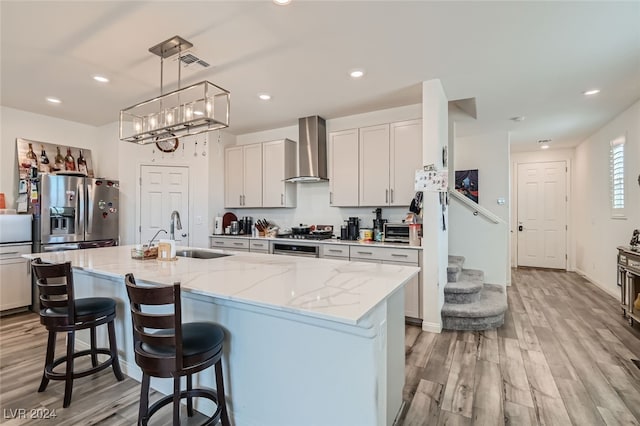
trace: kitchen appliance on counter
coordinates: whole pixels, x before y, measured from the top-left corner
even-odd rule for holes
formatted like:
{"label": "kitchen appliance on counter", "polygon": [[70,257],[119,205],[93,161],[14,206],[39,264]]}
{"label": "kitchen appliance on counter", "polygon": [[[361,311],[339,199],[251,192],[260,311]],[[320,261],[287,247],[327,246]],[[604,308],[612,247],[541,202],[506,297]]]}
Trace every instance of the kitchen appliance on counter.
{"label": "kitchen appliance on counter", "polygon": [[379,242],[383,241],[384,231],[384,226],[386,222],[387,224],[387,219],[382,219],[382,208],[377,208],[373,211],[376,215],[376,217],[373,221],[373,237],[374,241],[378,241]]}
{"label": "kitchen appliance on counter", "polygon": [[[354,241],[359,239],[359,226],[360,219],[357,217],[349,217],[349,219],[345,221],[346,223],[346,240],[354,240]],[[345,239],[343,233],[341,229],[341,239]]]}
{"label": "kitchen appliance on counter", "polygon": [[14,312],[21,308],[27,308],[32,303],[31,282],[31,271],[29,261],[20,256],[31,253],[32,243],[32,216],[24,214],[0,214],[0,311],[5,312],[9,311]]}
{"label": "kitchen appliance on counter", "polygon": [[109,179],[99,179],[63,174],[42,174],[37,182],[38,201],[34,203],[33,230],[33,253],[52,251],[99,247],[117,245],[119,240],[119,181]]}
{"label": "kitchen appliance on counter", "polygon": [[385,242],[407,243],[411,243],[411,226],[413,226],[415,231],[417,227],[417,236],[420,237],[422,236],[422,224],[413,224],[404,222],[402,223],[384,223]]}

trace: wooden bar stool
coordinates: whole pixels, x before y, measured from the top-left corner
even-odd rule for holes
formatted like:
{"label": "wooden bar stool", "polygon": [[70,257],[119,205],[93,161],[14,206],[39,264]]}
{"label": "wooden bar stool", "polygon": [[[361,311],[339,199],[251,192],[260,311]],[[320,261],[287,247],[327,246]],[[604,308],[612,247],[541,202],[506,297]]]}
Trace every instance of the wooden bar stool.
{"label": "wooden bar stool", "polygon": [[[124,377],[120,369],[115,334],[114,321],[116,314],[116,301],[110,298],[98,297],[74,299],[73,275],[70,262],[59,264],[44,264],[39,257],[31,262],[33,272],[36,278],[40,296],[40,321],[49,331],[44,371],[38,392],[44,392],[50,380],[65,380],[65,390],[63,408],[69,407],[71,401],[73,380],[93,374],[111,366],[118,381],[122,381]],[[74,352],[75,331],[90,328],[91,349]],[[107,323],[110,349],[96,347],[96,327]],[[57,332],[67,332],[66,355],[54,359]],[[90,355],[92,367],[81,371],[74,371],[74,358]],[[56,366],[66,364],[65,372],[53,372]],[[109,355],[108,359],[98,364],[98,354]]]}
{"label": "wooden bar stool", "polygon": [[[193,416],[193,398],[199,397],[208,399],[216,403],[216,410],[202,425],[214,425],[220,420],[223,426],[230,426],[225,399],[221,358],[223,349],[224,331],[221,326],[208,322],[182,323],[180,283],[176,283],[172,286],[153,287],[137,285],[132,274],[127,274],[125,278],[132,316],[135,359],[137,364],[143,372],[139,410],[138,425],[146,425],[153,414],[163,406],[173,402],[173,426],[180,425],[180,399],[187,399],[187,413],[189,417]],[[165,396],[149,407],[150,376],[164,378],[173,378],[174,384],[173,394]],[[192,389],[192,375],[207,368],[215,364],[216,391],[209,389]],[[186,376],[186,390],[181,390],[180,381],[182,376]],[[152,306],[165,305],[167,313],[158,313],[158,309]]]}

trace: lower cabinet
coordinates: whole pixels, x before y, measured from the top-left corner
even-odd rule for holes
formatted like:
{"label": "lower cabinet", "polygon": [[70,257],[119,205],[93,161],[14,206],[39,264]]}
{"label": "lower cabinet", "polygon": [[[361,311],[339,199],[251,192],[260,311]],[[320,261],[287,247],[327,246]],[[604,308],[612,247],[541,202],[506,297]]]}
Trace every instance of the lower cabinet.
{"label": "lower cabinet", "polygon": [[350,260],[350,256],[349,252],[350,250],[348,245],[340,244],[322,244],[320,247],[320,258],[325,258],[343,260]]}
{"label": "lower cabinet", "polygon": [[31,253],[31,244],[28,245],[0,246],[0,311],[26,307],[32,304],[31,272],[30,263],[27,259],[22,258],[21,255]]}
{"label": "lower cabinet", "polygon": [[268,254],[269,252],[269,242],[268,240],[260,239],[251,239],[249,242],[249,250],[250,252],[254,252]]}
{"label": "lower cabinet", "polygon": [[[421,258],[419,250],[411,249],[400,249],[384,247],[368,247],[350,246],[350,260],[374,262],[385,264],[395,264],[403,266],[421,266]],[[412,318],[421,319],[421,303],[422,271],[408,283],[405,286],[405,316]]]}
{"label": "lower cabinet", "polygon": [[226,249],[227,250],[240,251],[249,252],[249,239],[245,237],[234,238],[232,237],[210,237],[210,248]]}
{"label": "lower cabinet", "polygon": [[640,322],[640,252],[634,252],[626,249],[618,248],[618,284],[621,288],[621,304],[623,315],[628,319],[630,326],[635,322]]}

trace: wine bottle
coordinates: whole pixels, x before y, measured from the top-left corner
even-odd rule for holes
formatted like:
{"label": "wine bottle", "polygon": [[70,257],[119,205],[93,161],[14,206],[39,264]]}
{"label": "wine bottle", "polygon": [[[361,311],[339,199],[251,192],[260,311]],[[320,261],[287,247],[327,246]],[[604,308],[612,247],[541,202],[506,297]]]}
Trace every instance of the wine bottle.
{"label": "wine bottle", "polygon": [[64,165],[65,161],[63,156],[61,154],[59,145],[55,148],[57,149],[57,153],[55,157],[54,170],[58,171],[63,170],[65,166]]}
{"label": "wine bottle", "polygon": [[86,161],[83,155],[83,153],[81,149],[79,152],[79,156],[77,160],[77,168],[78,172],[88,175],[88,170]]}
{"label": "wine bottle", "polygon": [[44,147],[42,144],[41,146],[40,168],[41,173],[49,173],[50,171],[49,160]]}
{"label": "wine bottle", "polygon": [[67,154],[64,159],[65,161],[65,170],[70,171],[76,171],[75,160],[71,153],[71,149],[69,147],[67,150]]}
{"label": "wine bottle", "polygon": [[26,155],[27,161],[31,168],[37,168],[37,157],[33,150],[32,144],[30,142],[28,145],[28,151]]}

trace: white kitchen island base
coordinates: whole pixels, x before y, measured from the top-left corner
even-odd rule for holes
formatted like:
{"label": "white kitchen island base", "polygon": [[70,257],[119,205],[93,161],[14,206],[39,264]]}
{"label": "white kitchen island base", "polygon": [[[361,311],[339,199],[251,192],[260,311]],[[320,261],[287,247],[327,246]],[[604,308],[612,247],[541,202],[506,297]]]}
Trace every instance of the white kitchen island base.
{"label": "white kitchen island base", "polygon": [[[381,301],[365,308],[366,312],[355,321],[338,321],[323,313],[307,315],[289,307],[274,308],[229,297],[204,294],[192,278],[184,278],[184,283],[192,282],[191,286],[183,284],[183,321],[211,321],[220,324],[226,331],[223,362],[226,396],[232,423],[239,426],[276,426],[320,425],[343,426],[391,425],[401,406],[404,381],[404,284],[415,274],[412,268],[397,267],[397,282]],[[112,297],[118,300],[116,334],[123,372],[139,381],[142,375],[134,360],[130,312],[123,278],[111,268],[108,273],[98,271],[99,267],[76,255],[74,274],[76,297],[103,296]],[[339,269],[339,276],[345,278],[338,287],[345,290],[347,283],[360,282],[363,271],[370,273],[370,280],[390,279],[390,266],[314,259],[320,266]],[[215,388],[213,369],[208,369],[194,377],[194,385]],[[152,379],[152,387],[167,395],[172,392],[171,379]],[[138,282],[155,282],[143,277],[152,263],[147,263],[132,271]],[[297,261],[289,257],[268,256],[281,267]],[[252,260],[249,255],[238,255],[234,261],[252,261],[256,264],[266,263],[267,256]],[[206,414],[214,409],[210,401],[202,400],[195,408]],[[46,261],[64,261],[66,256],[61,253],[40,256]],[[88,345],[88,334],[81,334],[77,336],[79,346]],[[175,270],[172,276],[156,280],[166,284],[175,278]],[[99,343],[106,340],[106,331],[99,330]],[[215,270],[206,274],[207,279],[215,280]],[[336,295],[332,303],[338,306],[341,296]],[[304,269],[315,268],[316,264],[306,263]],[[354,271],[360,274],[356,280],[350,274]],[[354,292],[359,285],[344,292]],[[312,299],[305,302],[310,307]]]}

